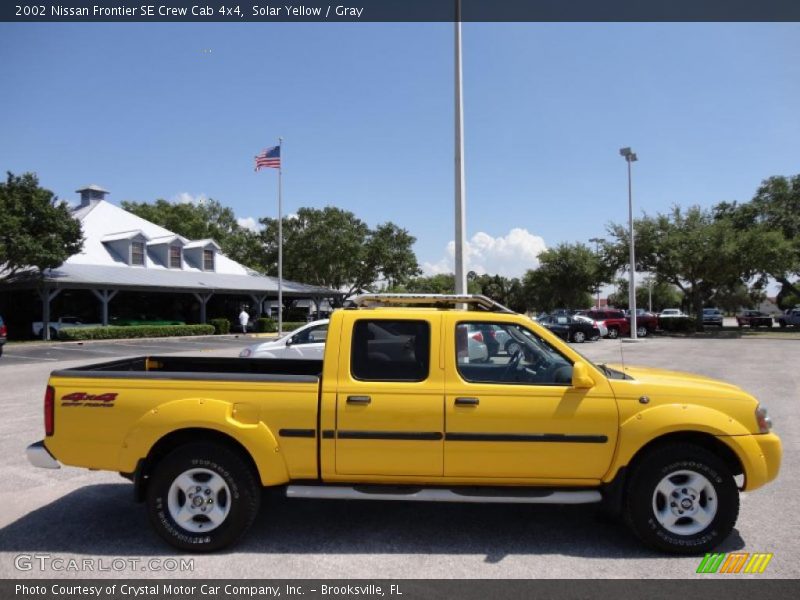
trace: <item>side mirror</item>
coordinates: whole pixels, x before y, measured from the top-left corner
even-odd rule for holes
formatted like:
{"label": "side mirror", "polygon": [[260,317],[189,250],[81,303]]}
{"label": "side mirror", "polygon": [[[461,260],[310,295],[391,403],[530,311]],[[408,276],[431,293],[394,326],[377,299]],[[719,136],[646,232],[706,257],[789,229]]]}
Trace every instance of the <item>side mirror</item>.
{"label": "side mirror", "polygon": [[292,337],[288,337],[285,343],[286,346],[291,346],[293,343],[293,339]]}
{"label": "side mirror", "polygon": [[578,389],[589,389],[595,386],[594,380],[590,377],[587,365],[583,362],[579,361],[574,363],[572,375],[572,387]]}

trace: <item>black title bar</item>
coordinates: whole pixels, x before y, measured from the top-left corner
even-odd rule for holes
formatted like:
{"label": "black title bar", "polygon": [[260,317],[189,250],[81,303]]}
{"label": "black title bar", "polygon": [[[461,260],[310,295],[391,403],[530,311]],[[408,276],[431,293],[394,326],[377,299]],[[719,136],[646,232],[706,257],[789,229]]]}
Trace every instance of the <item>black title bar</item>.
{"label": "black title bar", "polygon": [[[358,22],[451,22],[455,20],[457,0],[340,0],[336,2],[313,0],[249,0],[245,2],[214,0],[204,2],[180,0],[154,1],[140,0],[80,1],[72,0],[37,2],[9,0],[0,4],[0,21],[13,22]],[[796,0],[461,0],[461,21],[468,22],[764,22],[800,21],[800,2]]]}

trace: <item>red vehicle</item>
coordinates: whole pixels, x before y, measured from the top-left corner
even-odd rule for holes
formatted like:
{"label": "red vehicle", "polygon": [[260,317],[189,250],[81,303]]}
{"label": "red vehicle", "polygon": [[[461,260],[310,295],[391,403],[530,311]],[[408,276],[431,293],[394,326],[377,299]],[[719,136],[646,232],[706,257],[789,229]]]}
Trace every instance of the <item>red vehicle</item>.
{"label": "red vehicle", "polygon": [[762,326],[770,328],[773,326],[773,321],[772,317],[756,310],[746,310],[741,313],[737,314],[736,317],[738,327],[748,326],[752,328],[756,328]]}
{"label": "red vehicle", "polygon": [[[656,331],[658,327],[658,315],[645,311],[641,309],[637,309],[637,314],[636,318],[637,324],[637,337],[642,338]],[[627,316],[628,321],[630,324],[630,316]]]}
{"label": "red vehicle", "polygon": [[577,314],[584,315],[596,321],[601,321],[605,323],[608,333],[606,337],[613,339],[617,338],[621,335],[628,335],[630,332],[630,324],[622,310],[610,308],[594,308],[577,312]]}

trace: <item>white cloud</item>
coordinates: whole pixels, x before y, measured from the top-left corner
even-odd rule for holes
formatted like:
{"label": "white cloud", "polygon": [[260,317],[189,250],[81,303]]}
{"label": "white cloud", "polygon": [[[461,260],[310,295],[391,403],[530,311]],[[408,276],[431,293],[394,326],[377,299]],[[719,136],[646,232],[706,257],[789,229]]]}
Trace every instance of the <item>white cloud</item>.
{"label": "white cloud", "polygon": [[[465,245],[465,266],[468,271],[474,271],[479,274],[498,274],[508,277],[520,277],[526,270],[538,267],[538,255],[547,248],[542,237],[531,234],[527,229],[513,228],[506,236],[494,237],[484,232],[477,232]],[[436,263],[424,262],[422,267],[424,274],[452,273],[454,269],[455,243],[451,240],[447,246],[445,256]]]}
{"label": "white cloud", "polygon": [[208,195],[200,193],[202,194],[193,195],[187,192],[182,192],[169,199],[173,203],[202,204],[208,200]]}
{"label": "white cloud", "polygon": [[247,229],[251,231],[256,232],[261,231],[262,227],[256,219],[252,217],[245,217],[243,218],[237,218],[237,222],[240,227]]}

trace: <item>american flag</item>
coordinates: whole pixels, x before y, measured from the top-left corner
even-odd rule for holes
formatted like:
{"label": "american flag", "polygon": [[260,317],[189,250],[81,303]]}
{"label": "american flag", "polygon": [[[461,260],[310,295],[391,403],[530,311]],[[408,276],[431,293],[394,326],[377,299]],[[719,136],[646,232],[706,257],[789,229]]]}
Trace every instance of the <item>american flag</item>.
{"label": "american flag", "polygon": [[280,159],[280,146],[274,146],[264,150],[259,154],[255,156],[255,170],[257,171],[262,168],[281,168]]}

